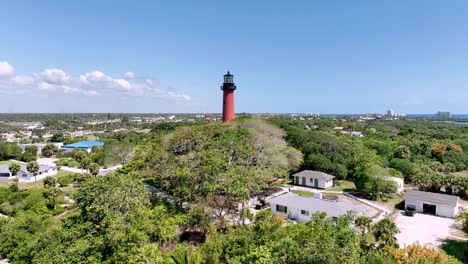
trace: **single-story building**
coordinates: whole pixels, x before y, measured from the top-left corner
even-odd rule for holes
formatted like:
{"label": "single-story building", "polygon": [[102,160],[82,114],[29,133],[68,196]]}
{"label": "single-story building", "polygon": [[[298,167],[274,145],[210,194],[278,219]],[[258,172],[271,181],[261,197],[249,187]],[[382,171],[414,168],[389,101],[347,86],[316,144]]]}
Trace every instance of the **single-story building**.
{"label": "single-story building", "polygon": [[294,180],[294,184],[299,185],[316,188],[325,189],[329,188],[333,186],[333,178],[336,178],[335,177],[326,173],[318,171],[306,170],[300,172],[299,173],[293,174]]}
{"label": "single-story building", "polygon": [[357,215],[361,215],[365,212],[365,208],[362,206],[336,201],[326,200],[319,198],[315,198],[296,194],[289,192],[267,200],[270,205],[273,214],[277,215],[281,215],[289,219],[296,220],[300,222],[306,222],[311,220],[312,216],[318,212],[324,212],[330,217],[340,217],[350,211],[354,212]]}
{"label": "single-story building", "polygon": [[82,149],[88,151],[86,152],[91,152],[92,148],[95,146],[99,147],[103,147],[104,146],[104,142],[92,140],[88,140],[90,141],[83,141],[65,145],[62,146],[62,149],[64,149],[67,151],[71,151],[75,149]]}
{"label": "single-story building", "polygon": [[412,190],[408,190],[405,194],[405,208],[409,205],[416,207],[416,212],[423,213],[431,214],[439,216],[451,218],[455,218],[459,211],[459,198],[458,196],[436,193],[420,191]]}
{"label": "single-story building", "polygon": [[12,174],[9,169],[9,165],[0,165],[0,180],[5,179],[18,179],[19,182],[32,182],[46,178],[46,177],[56,175],[58,171],[56,167],[45,165],[39,165],[39,169],[37,173],[36,174],[30,173],[27,169],[27,165],[25,164],[20,164],[20,171],[15,175]]}

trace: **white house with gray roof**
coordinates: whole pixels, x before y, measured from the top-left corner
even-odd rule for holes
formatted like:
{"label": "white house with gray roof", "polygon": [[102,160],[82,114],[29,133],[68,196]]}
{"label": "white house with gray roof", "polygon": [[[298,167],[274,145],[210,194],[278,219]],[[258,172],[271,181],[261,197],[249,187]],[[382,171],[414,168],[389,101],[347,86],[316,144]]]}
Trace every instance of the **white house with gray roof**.
{"label": "white house with gray roof", "polygon": [[56,175],[58,172],[57,168],[52,166],[44,165],[40,165],[38,171],[35,175],[27,170],[27,165],[25,164],[20,164],[20,170],[16,175],[12,175],[12,174],[9,169],[9,165],[0,165],[0,180],[11,179],[18,179],[19,182],[32,182],[46,178],[46,177]]}
{"label": "white house with gray roof", "polygon": [[327,200],[300,195],[289,192],[267,200],[270,205],[272,213],[276,215],[281,215],[289,219],[296,220],[299,222],[306,222],[312,219],[313,215],[319,212],[324,212],[330,217],[339,217],[346,214],[349,211],[353,212],[357,215],[362,215],[366,209],[364,206],[350,204],[338,201]]}
{"label": "white house with gray roof", "polygon": [[325,189],[329,188],[333,186],[333,179],[336,177],[320,171],[305,170],[298,173],[294,174],[293,173],[294,180],[294,184],[304,186],[316,188]]}
{"label": "white house with gray roof", "polygon": [[416,212],[436,215],[439,216],[451,218],[455,218],[460,210],[460,200],[458,196],[436,193],[420,191],[412,190],[408,190],[405,194],[405,208],[409,205],[416,207]]}

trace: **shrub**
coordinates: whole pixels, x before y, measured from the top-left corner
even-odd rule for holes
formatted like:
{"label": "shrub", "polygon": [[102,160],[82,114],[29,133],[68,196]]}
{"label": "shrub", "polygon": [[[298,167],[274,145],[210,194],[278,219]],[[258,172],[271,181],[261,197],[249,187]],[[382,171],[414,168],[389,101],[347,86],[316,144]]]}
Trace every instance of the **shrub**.
{"label": "shrub", "polygon": [[64,158],[60,159],[55,163],[59,166],[76,167],[76,168],[79,167],[79,163],[75,160],[71,158]]}
{"label": "shrub", "polygon": [[66,176],[62,176],[57,179],[57,180],[60,185],[60,186],[64,187],[72,183],[73,183],[74,179],[73,175],[64,175]]}

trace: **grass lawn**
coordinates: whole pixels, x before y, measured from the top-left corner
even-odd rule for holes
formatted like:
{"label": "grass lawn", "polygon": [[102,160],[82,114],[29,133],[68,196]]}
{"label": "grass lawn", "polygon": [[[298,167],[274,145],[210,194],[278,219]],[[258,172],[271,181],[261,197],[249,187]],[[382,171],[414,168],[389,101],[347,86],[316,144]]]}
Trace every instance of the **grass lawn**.
{"label": "grass lawn", "polygon": [[401,203],[404,199],[403,195],[401,194],[384,194],[380,199],[381,202],[393,204],[397,204]]}
{"label": "grass lawn", "polygon": [[87,140],[98,140],[97,136],[93,135],[88,135],[86,136]]}
{"label": "grass lawn", "polygon": [[446,240],[445,240],[442,246],[442,250],[444,250],[447,254],[452,256],[456,258],[462,262],[463,263],[468,263],[468,242],[459,240],[448,239]]}
{"label": "grass lawn", "polygon": [[354,182],[343,180],[337,180],[335,181],[334,182],[335,186],[332,187],[326,190],[330,191],[355,191],[356,189]]}
{"label": "grass lawn", "polygon": [[291,192],[296,194],[306,196],[312,197],[315,195],[313,194],[315,193],[301,190],[291,190]]}
{"label": "grass lawn", "polygon": [[14,163],[9,160],[4,160],[6,161],[0,161],[0,165],[8,165],[12,163]]}

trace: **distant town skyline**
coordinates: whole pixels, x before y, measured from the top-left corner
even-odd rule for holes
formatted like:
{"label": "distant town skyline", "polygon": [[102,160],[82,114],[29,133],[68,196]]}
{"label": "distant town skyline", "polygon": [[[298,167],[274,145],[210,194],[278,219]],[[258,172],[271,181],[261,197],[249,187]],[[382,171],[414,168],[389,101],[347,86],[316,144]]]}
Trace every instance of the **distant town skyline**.
{"label": "distant town skyline", "polygon": [[40,112],[61,113],[82,112],[181,113],[221,113],[223,92],[219,89],[225,72],[230,70],[237,85],[235,107],[236,113],[319,113],[323,114],[384,113],[389,109],[408,114],[434,114],[439,111],[447,111],[453,114],[468,114],[468,29],[467,2],[457,1],[448,3],[439,1],[387,2],[364,1],[358,2],[324,1],[273,4],[266,1],[250,1],[222,2],[214,1],[183,3],[146,1],[91,1],[67,2],[51,0],[47,1],[20,1],[0,2],[0,100],[0,113]]}

